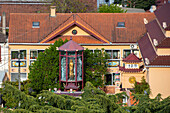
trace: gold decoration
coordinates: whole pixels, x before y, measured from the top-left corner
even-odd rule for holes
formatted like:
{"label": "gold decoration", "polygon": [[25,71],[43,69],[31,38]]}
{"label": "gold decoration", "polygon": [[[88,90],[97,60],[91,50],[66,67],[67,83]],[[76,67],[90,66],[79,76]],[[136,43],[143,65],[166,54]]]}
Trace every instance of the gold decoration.
{"label": "gold decoration", "polygon": [[130,77],[129,78],[129,83],[134,84],[136,80],[137,79],[133,76],[132,76]]}
{"label": "gold decoration", "polygon": [[73,61],[71,58],[69,65],[70,70],[69,71],[69,76],[72,81],[74,78],[74,74],[73,70],[74,66]]}

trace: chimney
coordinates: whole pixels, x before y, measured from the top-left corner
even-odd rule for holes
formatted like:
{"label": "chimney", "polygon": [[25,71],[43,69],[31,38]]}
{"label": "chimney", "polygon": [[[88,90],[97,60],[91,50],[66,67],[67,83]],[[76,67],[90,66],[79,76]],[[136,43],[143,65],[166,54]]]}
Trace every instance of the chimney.
{"label": "chimney", "polygon": [[50,11],[51,9],[50,14],[50,16],[53,17],[57,16],[56,15],[56,6],[50,6]]}
{"label": "chimney", "polygon": [[6,16],[5,12],[3,12],[2,17],[2,32],[5,36],[6,34]]}

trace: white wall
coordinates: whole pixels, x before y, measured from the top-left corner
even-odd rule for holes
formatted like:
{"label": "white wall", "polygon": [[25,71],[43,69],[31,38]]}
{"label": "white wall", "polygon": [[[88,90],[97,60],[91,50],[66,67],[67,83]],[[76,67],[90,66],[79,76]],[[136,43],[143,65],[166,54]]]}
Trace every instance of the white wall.
{"label": "white wall", "polygon": [[4,44],[6,43],[0,43],[1,49],[1,58],[0,67],[0,71],[4,71],[7,72],[8,70],[8,43]]}

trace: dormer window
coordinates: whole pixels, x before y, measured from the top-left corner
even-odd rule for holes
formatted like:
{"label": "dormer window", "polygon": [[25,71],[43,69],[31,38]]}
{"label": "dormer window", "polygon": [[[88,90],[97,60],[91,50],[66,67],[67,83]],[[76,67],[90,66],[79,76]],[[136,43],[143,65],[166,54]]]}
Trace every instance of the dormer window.
{"label": "dormer window", "polygon": [[117,27],[124,28],[125,26],[125,22],[118,22]]}
{"label": "dormer window", "polygon": [[32,24],[32,28],[39,28],[40,26],[40,22],[33,22]]}

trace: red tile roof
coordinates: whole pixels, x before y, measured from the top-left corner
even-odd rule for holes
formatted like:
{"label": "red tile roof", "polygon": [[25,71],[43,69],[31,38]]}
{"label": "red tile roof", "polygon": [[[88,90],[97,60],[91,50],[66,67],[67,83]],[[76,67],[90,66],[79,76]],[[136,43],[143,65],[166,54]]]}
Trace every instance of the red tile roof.
{"label": "red tile roof", "polygon": [[170,66],[170,55],[168,56],[158,56],[148,65],[160,65],[163,66],[161,65],[166,66]]}
{"label": "red tile roof", "polygon": [[133,53],[131,53],[131,54],[122,60],[125,62],[130,62],[134,63],[135,62],[142,62],[141,59],[140,59]]}
{"label": "red tile roof", "polygon": [[[39,11],[42,13],[45,13],[50,12],[49,5],[51,4],[47,4],[47,2],[50,3],[46,0],[42,1],[15,1],[10,0],[12,1],[2,1],[0,0],[0,16],[2,16],[2,13],[5,12],[6,14],[6,24],[8,28],[9,26],[10,13],[35,13]],[[79,0],[84,3],[87,8],[87,12],[96,12],[97,8],[97,0]],[[1,22],[0,25],[1,27]]]}
{"label": "red tile roof", "polygon": [[155,47],[160,48],[170,48],[170,38],[165,38],[165,40],[164,38],[158,46]]}
{"label": "red tile roof", "polygon": [[147,34],[145,34],[138,42],[139,47],[142,55],[144,59],[147,58],[149,59],[149,61],[155,60],[154,59],[157,55],[151,43]]}
{"label": "red tile roof", "polygon": [[[10,13],[36,13],[37,11],[44,12],[49,12],[49,5],[41,4],[34,4],[31,2],[32,3],[28,2],[25,3],[30,3],[28,4],[21,4],[24,3],[26,2],[23,2],[20,4],[14,4],[17,2],[12,1],[13,4],[5,4],[6,2],[2,4],[0,4],[0,16],[2,16],[2,13],[5,12],[6,14],[6,26],[9,27],[9,26]],[[2,26],[1,24],[3,23],[0,23],[0,26]],[[41,3],[40,1],[39,3]]]}
{"label": "red tile roof", "polygon": [[[42,41],[44,39],[51,33],[57,29],[59,29],[66,25],[72,21],[80,22],[82,26],[85,27],[90,30],[97,35],[104,38],[109,41],[112,42],[136,42],[141,36],[143,34],[146,32],[145,26],[143,22],[144,17],[145,18],[150,21],[154,19],[155,17],[153,13],[111,13],[107,14],[99,13],[76,13],[78,14],[66,13],[63,14],[58,12],[56,17],[50,17],[49,14],[45,13],[39,13],[41,14],[34,13],[28,14],[17,13],[19,14],[11,14],[10,19],[9,41],[9,43],[38,43]],[[34,21],[40,22],[40,28],[32,28],[32,22],[36,22]],[[125,28],[118,28],[117,26],[117,22],[125,22]],[[74,19],[73,17],[74,14]]]}
{"label": "red tile roof", "polygon": [[125,72],[135,73],[136,72],[140,72],[144,69],[143,68],[137,69],[127,69],[124,67],[119,66],[119,70]]}
{"label": "red tile roof", "polygon": [[154,12],[156,16],[162,27],[163,27],[163,22],[166,22],[168,26],[169,24],[170,26],[170,11],[169,13],[170,9],[170,3],[168,3],[164,5],[158,9]]}
{"label": "red tile roof", "polygon": [[[72,36],[72,40],[76,42],[76,43],[83,44],[99,44],[104,43],[98,40],[92,36]],[[50,41],[47,43],[53,43],[57,40],[61,38],[63,40],[68,39],[66,40],[70,40],[70,36],[61,36],[57,37],[57,38]]]}
{"label": "red tile roof", "polygon": [[151,39],[152,39],[152,43],[154,38],[155,39],[158,41],[158,45],[165,37],[165,36],[161,29],[156,20],[153,20],[153,21],[147,24],[146,23],[146,28],[149,34]]}
{"label": "red tile roof", "polygon": [[77,43],[72,40],[69,41],[61,46],[60,45],[59,50],[63,51],[67,50],[68,51],[73,51],[80,50],[84,50],[84,47],[81,46],[77,44]]}

